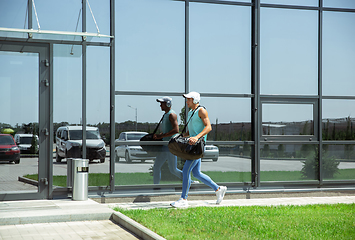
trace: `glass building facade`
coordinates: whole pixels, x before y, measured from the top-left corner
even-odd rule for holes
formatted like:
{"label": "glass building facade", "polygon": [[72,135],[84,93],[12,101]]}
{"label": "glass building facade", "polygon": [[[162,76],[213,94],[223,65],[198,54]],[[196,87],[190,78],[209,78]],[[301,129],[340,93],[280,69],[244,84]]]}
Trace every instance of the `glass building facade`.
{"label": "glass building facade", "polygon": [[[91,157],[91,146],[85,130],[79,158],[90,158],[89,173],[89,195],[135,196],[144,195],[175,194],[181,192],[181,180],[172,174],[167,163],[162,166],[159,181],[154,183],[154,165],[156,153],[146,153],[137,141],[131,141],[130,135],[152,133],[163,114],[156,99],[165,96],[172,97],[172,109],[176,112],[181,132],[186,118],[185,92],[196,91],[201,94],[201,103],[208,111],[212,129],[207,138],[206,154],[202,161],[202,170],[216,182],[227,186],[234,192],[269,188],[273,189],[351,187],[355,182],[355,132],[353,128],[355,111],[355,4],[346,0],[248,0],[232,1],[204,0],[107,0],[65,1],[49,0],[23,0],[19,1],[1,1],[0,6],[0,86],[0,131],[13,130],[13,135],[24,134],[38,135],[39,150],[21,151],[20,164],[7,162],[5,152],[1,152],[0,170],[1,174],[0,199],[7,200],[49,198],[70,192],[66,183],[67,171],[66,158],[58,159],[57,128],[69,125],[97,127],[106,145],[106,157],[104,162]],[[191,193],[207,193],[208,187],[201,183],[192,185]],[[184,160],[178,158],[177,167],[182,168]]]}

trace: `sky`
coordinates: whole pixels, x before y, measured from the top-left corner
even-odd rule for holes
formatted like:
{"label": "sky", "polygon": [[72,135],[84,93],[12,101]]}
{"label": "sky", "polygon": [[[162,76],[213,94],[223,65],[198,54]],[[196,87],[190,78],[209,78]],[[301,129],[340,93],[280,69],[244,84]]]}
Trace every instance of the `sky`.
{"label": "sky", "polygon": [[[184,3],[180,1],[160,0],[117,0],[116,5],[116,77],[115,81],[116,91],[165,92],[179,93],[184,91],[185,64],[184,25]],[[197,3],[190,3],[189,90],[204,93],[235,94],[251,94],[250,6],[231,6]],[[317,74],[317,43],[318,15],[317,11],[261,8],[260,55],[260,67],[261,95],[292,95],[313,96],[318,94]],[[322,93],[327,96],[355,96],[355,48],[353,44],[355,37],[355,13],[323,12],[323,80]],[[13,124],[38,121],[38,58],[36,54],[10,53],[0,52],[0,84],[1,88],[0,101],[0,122]],[[81,46],[54,45],[54,123],[63,121],[80,124],[81,119],[82,78],[81,67]],[[109,47],[87,47],[87,124],[109,122]],[[72,31],[81,31],[81,22],[78,18],[81,6],[81,0],[34,0],[41,30]],[[162,113],[156,100],[160,95],[155,96],[116,96],[116,122],[135,121],[137,108],[137,122],[158,122]],[[250,98],[224,98],[202,97],[201,104],[206,106],[212,123],[250,122]],[[311,119],[314,108],[312,103],[304,102],[299,104],[263,104],[263,121],[302,121]],[[27,0],[0,0],[0,27],[19,28],[26,26],[26,8]],[[323,100],[323,118],[355,117],[355,100],[332,100]],[[109,35],[109,1],[88,0],[101,34]],[[355,0],[324,0],[324,6],[355,8]],[[279,3],[317,5],[318,0],[263,0],[262,3]],[[89,8],[87,8],[87,32],[97,33],[97,29]],[[179,113],[184,104],[184,99],[180,96],[173,96],[173,110]],[[36,38],[60,38],[54,35],[35,35]],[[110,41],[103,38],[92,38],[88,41]],[[13,36],[15,34],[0,32],[0,36]],[[37,21],[34,15],[33,28],[38,29]],[[72,36],[67,36],[63,39],[78,40]]]}

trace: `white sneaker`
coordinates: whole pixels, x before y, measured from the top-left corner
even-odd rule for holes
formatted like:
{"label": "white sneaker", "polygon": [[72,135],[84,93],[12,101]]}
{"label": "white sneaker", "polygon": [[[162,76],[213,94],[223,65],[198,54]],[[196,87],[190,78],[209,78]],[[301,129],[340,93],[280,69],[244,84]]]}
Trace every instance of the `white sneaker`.
{"label": "white sneaker", "polygon": [[188,203],[187,200],[185,200],[181,198],[179,200],[170,204],[172,207],[177,208],[186,208],[188,207]]}
{"label": "white sneaker", "polygon": [[227,190],[227,187],[225,186],[220,186],[219,190],[216,192],[217,200],[216,204],[220,204],[222,201],[224,197]]}
{"label": "white sneaker", "polygon": [[195,184],[201,183],[199,182],[200,181],[194,180],[190,183]]}

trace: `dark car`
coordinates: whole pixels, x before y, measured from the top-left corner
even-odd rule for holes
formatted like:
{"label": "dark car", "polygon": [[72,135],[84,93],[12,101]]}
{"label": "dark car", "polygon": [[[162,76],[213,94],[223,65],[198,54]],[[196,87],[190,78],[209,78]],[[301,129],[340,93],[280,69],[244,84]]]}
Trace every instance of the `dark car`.
{"label": "dark car", "polygon": [[20,162],[20,150],[16,144],[14,138],[9,134],[0,134],[0,161],[4,161],[15,162],[15,164],[19,164]]}

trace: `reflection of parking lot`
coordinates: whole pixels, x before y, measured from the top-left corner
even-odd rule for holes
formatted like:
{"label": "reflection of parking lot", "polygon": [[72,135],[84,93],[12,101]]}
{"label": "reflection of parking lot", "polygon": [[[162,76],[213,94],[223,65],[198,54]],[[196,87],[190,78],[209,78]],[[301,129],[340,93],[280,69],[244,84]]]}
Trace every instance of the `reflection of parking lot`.
{"label": "reflection of parking lot", "polygon": [[[0,191],[6,187],[6,191],[15,190],[15,185],[9,188],[5,183],[16,182],[16,184],[26,185],[17,181],[18,176],[23,176],[27,174],[34,174],[38,173],[38,158],[21,158],[21,163],[19,164],[0,163]],[[245,172],[250,172],[251,167],[251,163],[250,159],[224,156],[220,156],[217,162],[214,162],[210,160],[203,160],[201,168],[202,171],[221,171],[228,172],[232,171]],[[279,160],[261,160],[261,171],[300,171],[303,165],[301,161]],[[154,160],[148,160],[143,163],[138,161],[130,164],[124,161],[115,163],[115,172],[120,173],[149,172],[149,168],[154,164]],[[107,156],[105,163],[94,162],[89,164],[89,173],[109,173],[109,159]],[[53,175],[67,175],[67,165],[65,160],[61,163],[57,163],[53,158]],[[341,162],[339,166],[340,169],[344,169],[355,168],[355,162]]]}

